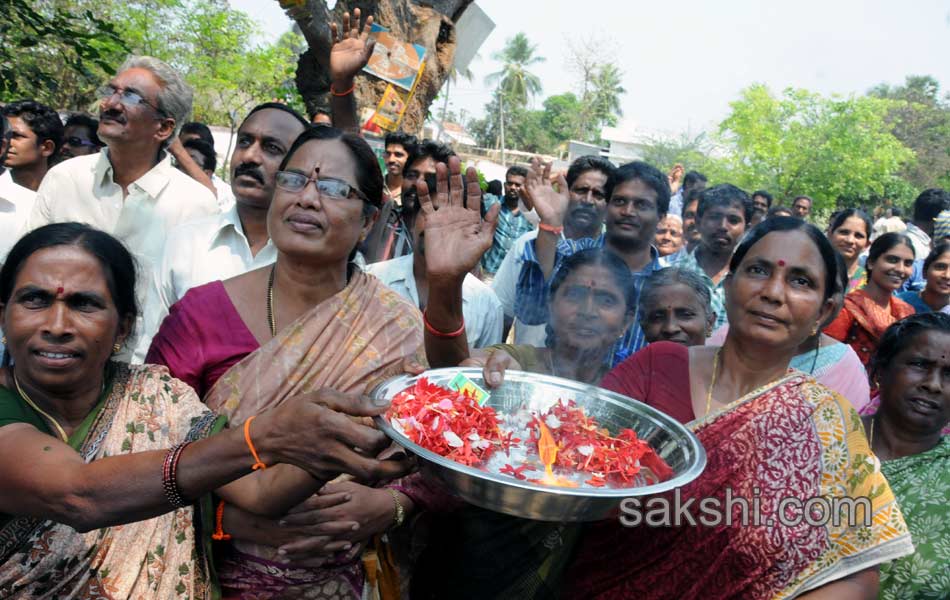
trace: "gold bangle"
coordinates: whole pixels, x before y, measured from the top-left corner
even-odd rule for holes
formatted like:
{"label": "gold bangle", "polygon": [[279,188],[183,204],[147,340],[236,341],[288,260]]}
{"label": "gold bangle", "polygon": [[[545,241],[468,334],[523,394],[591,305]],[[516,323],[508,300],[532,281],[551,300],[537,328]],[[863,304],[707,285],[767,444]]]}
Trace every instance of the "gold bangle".
{"label": "gold bangle", "polygon": [[399,500],[397,491],[391,488],[387,488],[387,490],[393,498],[394,504],[394,517],[393,528],[396,528],[402,525],[405,519],[405,510]]}

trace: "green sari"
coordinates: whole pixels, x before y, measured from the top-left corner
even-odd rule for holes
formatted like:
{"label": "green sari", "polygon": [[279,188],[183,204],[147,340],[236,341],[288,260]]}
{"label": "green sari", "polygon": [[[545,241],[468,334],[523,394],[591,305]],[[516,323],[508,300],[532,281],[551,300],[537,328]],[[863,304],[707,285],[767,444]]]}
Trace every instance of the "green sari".
{"label": "green sari", "polygon": [[881,463],[882,469],[898,501],[911,534],[915,549],[914,553],[881,566],[879,599],[884,600],[933,600],[950,598],[950,519],[948,515],[947,503],[950,498],[950,436],[944,436],[939,444],[927,452]]}

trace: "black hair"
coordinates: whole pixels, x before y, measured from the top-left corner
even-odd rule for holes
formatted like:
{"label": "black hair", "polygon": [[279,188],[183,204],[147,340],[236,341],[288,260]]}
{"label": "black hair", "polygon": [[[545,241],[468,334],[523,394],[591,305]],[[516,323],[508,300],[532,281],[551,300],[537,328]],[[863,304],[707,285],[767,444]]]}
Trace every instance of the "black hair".
{"label": "black hair", "polygon": [[496,179],[489,182],[487,186],[487,193],[492,194],[496,196],[501,196],[503,193],[503,185],[501,181]]}
{"label": "black hair", "polygon": [[[636,284],[629,267],[622,259],[612,252],[603,248],[589,248],[577,252],[563,259],[558,269],[550,280],[547,305],[551,305],[557,292],[568,276],[578,269],[587,266],[597,266],[604,267],[611,275],[614,281],[620,289],[626,304],[626,314],[632,315],[636,312],[637,304],[637,295]],[[554,333],[550,318],[546,328],[546,347],[554,347]]]}
{"label": "black hair", "polygon": [[511,165],[506,172],[506,180],[509,175],[519,176],[527,178],[528,174],[528,170],[524,167],[519,165]]}
{"label": "black hair", "polygon": [[772,195],[768,191],[764,190],[757,190],[752,193],[752,198],[755,198],[757,196],[765,198],[768,208],[771,208],[774,199]]}
{"label": "black hair", "polygon": [[701,219],[707,209],[717,206],[723,206],[728,207],[732,205],[737,204],[741,206],[746,225],[748,225],[751,219],[753,211],[753,207],[751,199],[745,191],[731,184],[725,183],[704,189],[701,193],[699,203],[697,207],[697,219]]}
{"label": "black hair", "polygon": [[277,102],[265,102],[256,106],[249,111],[241,125],[254,114],[262,110],[269,109],[279,110],[293,116],[301,124],[306,127],[310,127],[312,125],[302,115],[292,108],[285,104]]}
{"label": "black hair", "polygon": [[711,292],[708,286],[697,272],[678,267],[666,267],[652,272],[644,281],[639,296],[639,319],[645,319],[647,315],[647,304],[659,292],[666,287],[674,285],[684,285],[691,289],[697,295],[700,304],[705,311],[704,317],[712,314],[711,297]]}
{"label": "black hair", "polygon": [[941,255],[950,251],[950,241],[939,241],[924,260],[923,265],[923,273],[926,274],[930,267]]}
{"label": "black hair", "polygon": [[639,180],[652,189],[657,194],[657,212],[661,218],[668,212],[671,193],[668,177],[655,167],[643,161],[633,161],[617,168],[608,180],[605,191],[608,197],[612,196],[614,189],[618,186],[629,181]]}
{"label": "black hair", "polygon": [[941,211],[950,208],[950,193],[940,188],[932,188],[922,191],[919,196],[915,199],[913,217],[914,221],[926,223],[930,223],[938,216]]}
{"label": "black hair", "polygon": [[105,144],[99,139],[97,133],[99,124],[99,120],[90,115],[82,113],[76,113],[67,118],[64,127],[64,137],[65,135],[65,130],[71,127],[83,127],[89,130],[90,134],[90,141],[94,143],[98,148],[102,148]]}
{"label": "black hair", "polygon": [[810,208],[814,203],[814,202],[812,198],[806,195],[798,195],[793,199],[792,204],[793,206],[796,201],[800,199],[804,199],[808,201]]}
{"label": "black hair", "polygon": [[196,135],[198,139],[200,139],[214,148],[214,139],[211,130],[206,124],[198,122],[188,122],[183,125],[179,133],[179,137],[185,134],[189,134]]}
{"label": "black hair", "polygon": [[403,132],[393,132],[385,135],[384,147],[388,147],[390,145],[400,145],[409,153],[413,147],[418,143],[416,136]]}
{"label": "black hair", "polygon": [[872,222],[869,216],[863,210],[856,208],[849,208],[837,212],[832,218],[828,231],[833,233],[844,224],[845,221],[849,218],[855,217],[860,219],[864,222],[866,231],[865,232],[868,239],[870,238],[872,231]]}
{"label": "black hair", "polygon": [[214,148],[204,140],[195,138],[184,142],[183,147],[187,149],[193,149],[198,151],[204,158],[203,164],[199,166],[204,170],[214,172],[217,166],[217,159]]}
{"label": "black hair", "polygon": [[[120,241],[111,235],[85,224],[74,222],[64,222],[42,226],[26,234],[11,248],[0,271],[0,302],[8,304],[13,291],[16,279],[29,257],[38,251],[49,248],[67,245],[79,246],[97,259],[103,270],[108,288],[121,319],[127,319],[132,325],[140,313],[135,294],[136,282],[136,266],[132,255]],[[5,353],[4,364],[8,364],[9,353]]]}
{"label": "black hair", "polygon": [[890,325],[885,331],[880,338],[875,352],[871,359],[869,373],[873,379],[887,372],[896,356],[914,343],[920,334],[930,331],[950,333],[950,315],[937,311],[936,312],[920,313],[909,316]]}
{"label": "black hair", "polygon": [[611,178],[616,168],[610,161],[602,157],[589,155],[580,157],[574,160],[569,167],[565,178],[569,188],[572,187],[577,178],[584,173],[595,170],[604,174],[608,180]]}
{"label": "black hair", "polygon": [[903,212],[900,208],[895,206],[890,208],[892,217],[901,217],[903,213]]}
{"label": "black hair", "polygon": [[839,264],[836,251],[826,236],[816,227],[798,218],[781,216],[764,220],[747,232],[745,236],[735,250],[729,264],[729,271],[730,277],[734,275],[750,248],[771,232],[782,232],[801,231],[809,237],[818,249],[825,267],[824,294],[823,300],[827,300],[833,296],[839,287]]}
{"label": "black hair", "polygon": [[21,119],[31,130],[36,136],[39,144],[48,140],[54,143],[54,151],[47,159],[47,164],[51,164],[57,159],[57,155],[63,142],[64,126],[57,112],[45,105],[31,100],[22,100],[8,104],[2,108],[2,114],[6,116],[15,116]]}
{"label": "black hair", "polygon": [[766,219],[769,219],[779,217],[786,217],[797,218],[792,215],[792,211],[787,207],[779,205],[769,208],[766,215]]}
{"label": "black hair", "polygon": [[910,248],[912,254],[916,255],[913,244],[910,238],[905,234],[897,232],[889,232],[880,236],[871,244],[865,264],[865,268],[869,279],[872,269],[871,265],[883,254],[899,244],[903,244]]}
{"label": "black hair", "polygon": [[440,163],[447,164],[449,158],[456,155],[453,149],[447,145],[437,141],[427,139],[421,141],[413,146],[409,151],[409,155],[405,164],[404,172],[409,170],[414,163],[424,158],[432,158],[435,162]]}
{"label": "black hair", "polygon": [[699,200],[702,194],[703,190],[698,188],[693,188],[685,192],[683,200],[683,209],[692,202]]}
{"label": "black hair", "polygon": [[690,171],[685,174],[683,182],[683,187],[691,189],[698,183],[706,184],[708,180],[705,175],[697,171]]}
{"label": "black hair", "polygon": [[356,180],[360,190],[369,200],[369,205],[364,207],[364,213],[371,212],[373,207],[380,208],[383,202],[384,181],[377,157],[367,142],[358,136],[330,126],[317,126],[307,125],[306,129],[295,139],[279,166],[279,170],[285,170],[288,163],[299,148],[309,141],[318,140],[339,140],[348,148],[356,162]]}

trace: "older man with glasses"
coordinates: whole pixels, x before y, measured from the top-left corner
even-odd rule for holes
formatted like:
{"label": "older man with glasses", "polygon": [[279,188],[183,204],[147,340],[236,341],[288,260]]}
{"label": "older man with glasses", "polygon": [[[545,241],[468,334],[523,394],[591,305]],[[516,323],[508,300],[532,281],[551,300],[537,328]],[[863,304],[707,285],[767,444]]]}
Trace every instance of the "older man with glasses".
{"label": "older man with glasses", "polygon": [[165,63],[152,57],[132,56],[125,62],[111,81],[97,90],[99,113],[98,137],[107,145],[100,153],[72,158],[52,168],[43,180],[28,224],[30,229],[57,222],[76,221],[90,224],[119,238],[135,256],[142,272],[139,299],[144,300],[144,289],[163,253],[168,231],[179,224],[216,213],[219,208],[211,191],[173,167],[167,149],[187,119],[192,107],[193,93],[178,73]]}

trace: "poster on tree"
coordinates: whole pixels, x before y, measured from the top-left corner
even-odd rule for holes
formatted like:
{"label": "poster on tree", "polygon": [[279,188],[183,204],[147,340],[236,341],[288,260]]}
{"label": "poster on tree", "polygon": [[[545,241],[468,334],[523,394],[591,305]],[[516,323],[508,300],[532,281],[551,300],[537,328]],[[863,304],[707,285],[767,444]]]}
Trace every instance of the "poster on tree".
{"label": "poster on tree", "polygon": [[373,52],[368,63],[363,70],[407,91],[412,90],[423,67],[426,53],[426,48],[420,45],[404,42],[395,38],[388,29],[377,24],[373,23],[370,35],[376,42]]}

